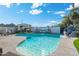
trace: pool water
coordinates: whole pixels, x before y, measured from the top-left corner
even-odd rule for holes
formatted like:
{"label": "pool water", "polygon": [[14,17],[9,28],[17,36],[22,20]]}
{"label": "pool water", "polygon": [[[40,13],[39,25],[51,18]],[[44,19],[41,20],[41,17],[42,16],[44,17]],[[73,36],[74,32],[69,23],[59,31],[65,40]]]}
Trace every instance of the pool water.
{"label": "pool water", "polygon": [[25,40],[19,44],[16,48],[17,52],[18,52],[23,55],[27,55],[28,57],[28,55],[35,56],[48,55],[54,52],[57,48],[60,42],[60,35],[58,34],[18,34],[15,36],[22,36],[26,37],[26,40]]}

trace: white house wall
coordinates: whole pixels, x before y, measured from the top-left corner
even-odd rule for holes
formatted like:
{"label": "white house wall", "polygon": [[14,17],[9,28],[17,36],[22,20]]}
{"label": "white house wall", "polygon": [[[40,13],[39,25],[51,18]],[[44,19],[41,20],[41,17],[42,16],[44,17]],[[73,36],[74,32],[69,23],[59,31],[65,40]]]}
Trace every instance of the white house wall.
{"label": "white house wall", "polygon": [[52,33],[59,33],[60,35],[60,27],[52,27],[51,30]]}

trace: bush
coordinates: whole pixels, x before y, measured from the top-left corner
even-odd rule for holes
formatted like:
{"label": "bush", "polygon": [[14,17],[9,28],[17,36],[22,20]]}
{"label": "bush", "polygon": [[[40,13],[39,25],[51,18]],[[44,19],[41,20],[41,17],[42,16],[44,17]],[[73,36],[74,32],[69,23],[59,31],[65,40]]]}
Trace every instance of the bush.
{"label": "bush", "polygon": [[77,39],[73,42],[73,43],[76,48],[79,54],[79,38]]}

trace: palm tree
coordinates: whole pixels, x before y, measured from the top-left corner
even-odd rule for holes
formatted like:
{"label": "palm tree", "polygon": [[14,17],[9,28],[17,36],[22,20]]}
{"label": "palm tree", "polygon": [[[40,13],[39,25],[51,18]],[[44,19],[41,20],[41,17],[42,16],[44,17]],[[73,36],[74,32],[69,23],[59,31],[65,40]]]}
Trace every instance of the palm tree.
{"label": "palm tree", "polygon": [[75,27],[78,34],[79,34],[79,7],[74,7],[74,3],[72,4],[73,8],[70,12],[70,16],[69,14],[70,19],[73,23],[73,24]]}
{"label": "palm tree", "polygon": [[74,7],[74,3],[73,2],[72,7],[73,7],[71,11],[70,12],[69,16],[71,21],[73,21],[73,25],[75,22],[76,21],[79,19],[79,12],[78,14],[79,10],[79,7]]}
{"label": "palm tree", "polygon": [[61,24],[60,25],[61,29],[63,29],[70,25],[71,24],[73,24],[79,34],[79,7],[75,7],[73,2],[72,7],[73,7],[71,11],[70,9],[70,13],[64,17],[63,16],[63,20]]}
{"label": "palm tree", "polygon": [[63,33],[64,29],[67,28],[71,23],[72,25],[72,22],[69,17],[69,15],[65,16],[64,15],[62,23],[60,25],[60,32]]}

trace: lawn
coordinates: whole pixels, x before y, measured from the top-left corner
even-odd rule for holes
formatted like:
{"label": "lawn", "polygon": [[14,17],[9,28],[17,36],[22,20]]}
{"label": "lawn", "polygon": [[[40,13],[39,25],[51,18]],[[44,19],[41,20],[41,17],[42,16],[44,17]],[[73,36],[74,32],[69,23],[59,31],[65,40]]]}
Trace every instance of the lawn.
{"label": "lawn", "polygon": [[73,42],[74,44],[74,45],[76,48],[79,54],[79,38],[78,38]]}

